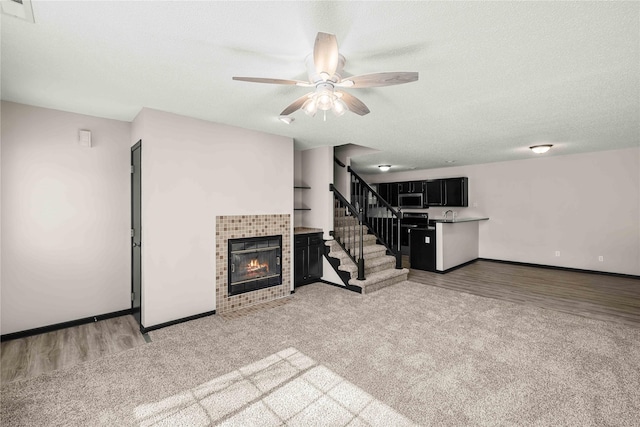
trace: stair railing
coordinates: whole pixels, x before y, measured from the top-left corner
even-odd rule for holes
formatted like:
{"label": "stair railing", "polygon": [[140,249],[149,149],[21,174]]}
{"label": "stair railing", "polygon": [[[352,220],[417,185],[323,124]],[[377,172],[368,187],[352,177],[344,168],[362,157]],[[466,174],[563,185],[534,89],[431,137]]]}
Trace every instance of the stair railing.
{"label": "stair railing", "polygon": [[379,242],[384,245],[387,249],[396,259],[396,269],[402,269],[401,234],[401,224],[402,214],[401,210],[393,207],[385,200],[349,166],[347,168],[350,173],[351,194],[352,204],[354,207],[362,212],[362,220],[364,224],[368,226],[370,232],[374,234]]}
{"label": "stair railing", "polygon": [[[334,239],[348,255],[358,268],[357,280],[365,280],[364,268],[363,237],[363,221],[364,215],[362,209],[357,208],[347,201],[345,197],[335,188],[333,184],[330,184],[330,189],[334,196],[334,229],[332,233]],[[340,220],[350,217],[356,218],[358,222],[353,222],[349,225]],[[358,250],[355,250],[355,244],[347,245],[346,243],[350,236],[352,243],[358,240]]]}

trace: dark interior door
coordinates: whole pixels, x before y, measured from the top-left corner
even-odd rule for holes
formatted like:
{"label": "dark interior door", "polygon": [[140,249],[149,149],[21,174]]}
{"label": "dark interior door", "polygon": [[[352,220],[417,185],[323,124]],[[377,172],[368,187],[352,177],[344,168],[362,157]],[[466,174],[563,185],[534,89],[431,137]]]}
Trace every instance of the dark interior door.
{"label": "dark interior door", "polygon": [[133,314],[139,324],[142,326],[141,321],[141,249],[142,244],[141,221],[141,141],[139,141],[132,147],[131,162],[131,183],[132,205],[131,241],[132,245],[132,293],[131,297]]}

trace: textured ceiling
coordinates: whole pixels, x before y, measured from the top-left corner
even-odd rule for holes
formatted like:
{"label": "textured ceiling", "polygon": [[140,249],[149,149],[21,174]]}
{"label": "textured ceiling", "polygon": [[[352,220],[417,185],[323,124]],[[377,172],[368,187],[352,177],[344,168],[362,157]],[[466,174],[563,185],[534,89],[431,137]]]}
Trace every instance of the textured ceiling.
{"label": "textured ceiling", "polygon": [[[11,101],[110,118],[131,121],[143,106],[294,138],[297,149],[354,144],[380,151],[351,159],[356,169],[370,174],[379,163],[393,164],[396,171],[448,166],[491,162],[533,157],[528,146],[539,143],[555,144],[548,156],[638,146],[640,142],[640,2],[209,2],[33,1],[35,24],[2,15],[2,99]],[[276,119],[281,110],[309,89],[232,81],[232,75],[306,80],[304,59],[311,51],[318,31],[335,33],[346,62],[345,75],[390,71],[419,71],[420,81],[403,85],[349,91],[366,103],[372,113],[362,117],[349,113],[339,118],[308,117],[298,110],[290,126]]]}

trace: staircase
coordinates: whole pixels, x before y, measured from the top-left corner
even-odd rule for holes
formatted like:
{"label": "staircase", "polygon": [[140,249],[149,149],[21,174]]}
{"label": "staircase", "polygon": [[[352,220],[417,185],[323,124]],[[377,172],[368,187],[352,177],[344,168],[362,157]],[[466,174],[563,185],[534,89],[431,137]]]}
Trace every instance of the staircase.
{"label": "staircase", "polygon": [[[334,229],[333,234],[337,240],[326,241],[327,251],[327,258],[348,289],[364,294],[370,293],[388,286],[407,280],[409,269],[397,268],[396,256],[388,255],[389,249],[384,245],[377,243],[378,239],[375,235],[370,233],[369,227],[365,224],[361,225],[359,219],[348,209],[336,202],[334,209]],[[360,259],[360,243],[361,227],[362,229],[362,251],[364,262],[364,280],[358,280],[358,266],[353,259]]]}

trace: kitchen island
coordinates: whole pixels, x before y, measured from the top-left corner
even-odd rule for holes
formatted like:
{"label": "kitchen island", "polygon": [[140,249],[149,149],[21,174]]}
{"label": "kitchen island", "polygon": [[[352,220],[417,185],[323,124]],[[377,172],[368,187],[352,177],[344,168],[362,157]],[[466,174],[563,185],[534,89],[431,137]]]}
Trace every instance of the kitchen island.
{"label": "kitchen island", "polygon": [[411,268],[439,272],[445,272],[478,258],[479,254],[479,225],[480,221],[488,220],[488,217],[475,217],[473,218],[439,219],[429,219],[430,227],[413,229],[411,233],[411,243],[410,258]]}

